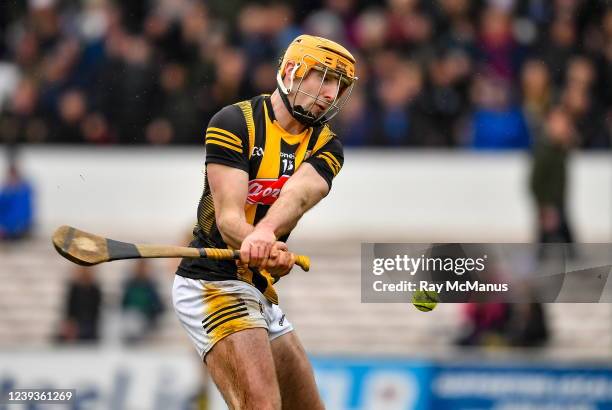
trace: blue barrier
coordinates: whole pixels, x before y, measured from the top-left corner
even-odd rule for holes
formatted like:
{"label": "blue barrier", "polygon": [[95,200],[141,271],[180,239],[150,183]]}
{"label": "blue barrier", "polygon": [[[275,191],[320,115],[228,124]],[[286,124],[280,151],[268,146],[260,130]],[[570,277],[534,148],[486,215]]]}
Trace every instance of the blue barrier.
{"label": "blue barrier", "polygon": [[539,365],[500,363],[472,363],[453,364],[411,360],[391,360],[326,357],[316,357],[313,361],[318,384],[327,408],[333,410],[490,410],[612,410],[612,367]]}
{"label": "blue barrier", "polygon": [[470,365],[442,365],[437,367],[430,384],[431,408],[436,410],[455,409],[478,410],[482,409],[511,410],[601,410],[612,409],[612,368],[564,367],[557,366],[499,365]]}
{"label": "blue barrier", "polygon": [[425,410],[429,409],[427,394],[432,367],[430,363],[415,361],[371,360],[330,358],[312,358],[319,388],[328,410],[404,409]]}

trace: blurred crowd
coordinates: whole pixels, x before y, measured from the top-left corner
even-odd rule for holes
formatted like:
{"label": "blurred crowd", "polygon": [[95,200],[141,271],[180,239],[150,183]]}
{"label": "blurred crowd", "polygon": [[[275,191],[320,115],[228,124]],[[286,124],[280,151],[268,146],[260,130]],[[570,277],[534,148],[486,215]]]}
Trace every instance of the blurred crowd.
{"label": "blurred crowd", "polygon": [[[97,277],[96,269],[92,267],[75,266],[66,287],[63,317],[54,336],[55,340],[59,343],[96,343],[102,338],[101,331],[104,313],[104,305],[113,305],[108,302]],[[124,342],[130,344],[144,342],[148,340],[155,334],[160,316],[165,310],[164,304],[155,279],[155,272],[147,260],[142,259],[134,262],[126,274],[127,279],[122,283],[120,299],[117,303],[122,311],[118,322],[119,330],[119,335]]]}
{"label": "blurred crowd", "polygon": [[591,150],[611,147],[612,100],[612,7],[604,0],[389,0],[382,2],[367,0],[274,1],[204,0],[4,0],[0,2],[0,138],[5,142],[118,144],[202,144],[204,128],[212,115],[224,105],[274,90],[277,61],[290,41],[300,33],[319,35],[344,43],[357,57],[359,82],[349,104],[335,121],[334,127],[348,146],[470,147],[477,149],[527,149],[545,138],[544,125],[550,110],[565,118],[571,131],[571,145]]}

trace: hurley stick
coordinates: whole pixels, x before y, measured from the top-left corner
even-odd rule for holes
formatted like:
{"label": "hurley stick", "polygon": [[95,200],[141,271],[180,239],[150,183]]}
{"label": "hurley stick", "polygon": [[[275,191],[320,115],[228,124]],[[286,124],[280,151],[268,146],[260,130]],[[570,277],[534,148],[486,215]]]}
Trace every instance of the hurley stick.
{"label": "hurley stick", "polygon": [[[162,245],[133,244],[105,238],[64,225],[58,228],[53,235],[52,241],[56,250],[67,259],[79,265],[90,266],[109,261],[140,258],[175,258],[179,257],[196,258],[206,258],[214,260],[233,260],[241,258],[238,250],[207,248],[196,248]],[[294,254],[296,262],[304,271],[308,271],[310,267],[310,260],[308,256]]]}

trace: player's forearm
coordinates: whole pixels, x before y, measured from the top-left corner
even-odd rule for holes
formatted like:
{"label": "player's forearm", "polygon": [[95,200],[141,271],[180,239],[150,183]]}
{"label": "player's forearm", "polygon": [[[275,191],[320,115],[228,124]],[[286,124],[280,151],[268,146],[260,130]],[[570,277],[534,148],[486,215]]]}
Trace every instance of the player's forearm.
{"label": "player's forearm", "polygon": [[244,238],[250,234],[254,229],[253,225],[247,223],[245,219],[239,215],[228,215],[217,218],[217,226],[225,243],[235,249],[239,249]]}
{"label": "player's forearm", "polygon": [[288,189],[282,191],[278,199],[270,209],[267,214],[257,225],[258,228],[272,230],[277,238],[289,233],[296,225],[300,218],[326,195],[327,191],[316,189]]}

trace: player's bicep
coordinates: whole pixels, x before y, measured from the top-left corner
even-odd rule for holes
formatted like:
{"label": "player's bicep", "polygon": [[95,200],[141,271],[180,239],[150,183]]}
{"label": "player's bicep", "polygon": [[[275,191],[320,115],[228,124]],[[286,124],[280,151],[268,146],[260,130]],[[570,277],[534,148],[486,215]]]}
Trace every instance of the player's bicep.
{"label": "player's bicep", "polygon": [[212,194],[215,210],[216,219],[218,225],[223,225],[224,221],[234,218],[245,219],[244,206],[246,201],[248,189],[248,174],[243,170],[220,164],[212,163],[207,164],[207,173],[208,183]]}
{"label": "player's bicep", "polygon": [[291,195],[297,197],[308,208],[312,207],[328,194],[330,188],[327,182],[311,164],[304,162],[299,168],[288,180],[281,191],[281,195]]}

